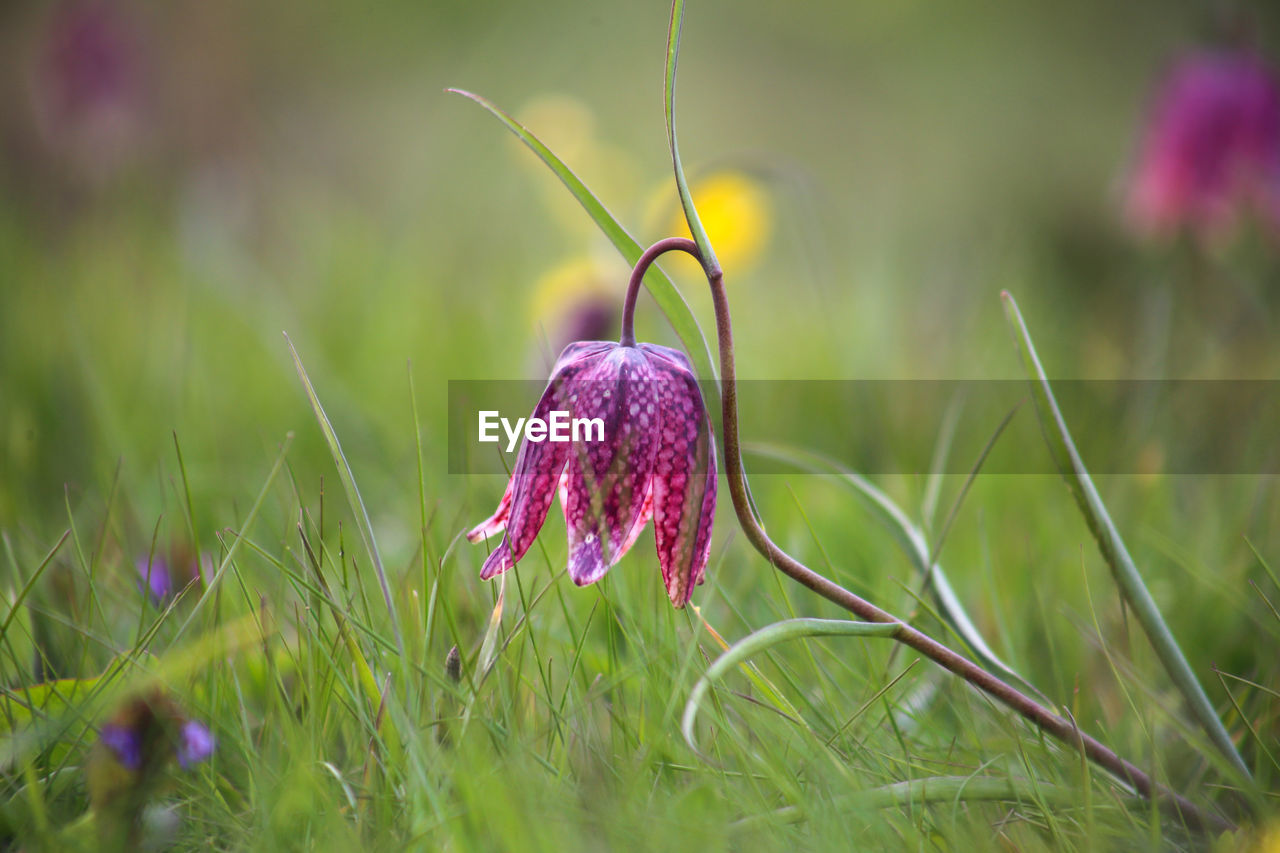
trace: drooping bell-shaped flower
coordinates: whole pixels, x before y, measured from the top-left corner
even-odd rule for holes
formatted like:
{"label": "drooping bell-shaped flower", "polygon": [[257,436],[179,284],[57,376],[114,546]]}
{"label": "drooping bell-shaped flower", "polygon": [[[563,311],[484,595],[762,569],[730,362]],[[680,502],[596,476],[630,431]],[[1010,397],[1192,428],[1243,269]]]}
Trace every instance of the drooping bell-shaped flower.
{"label": "drooping bell-shaped flower", "polygon": [[1255,213],[1274,228],[1280,229],[1280,86],[1270,68],[1252,52],[1223,52],[1193,54],[1176,64],[1161,85],[1151,110],[1128,195],[1129,214],[1134,223],[1147,232],[1167,232],[1185,228],[1204,236],[1221,230],[1242,211]]}
{"label": "drooping bell-shaped flower", "polygon": [[715,449],[709,420],[692,368],[682,352],[653,344],[628,345],[606,342],[578,342],[565,348],[531,417],[548,422],[557,411],[574,424],[570,441],[532,440],[527,432],[508,486],[495,514],[467,534],[472,543],[506,532],[481,569],[481,579],[489,579],[511,568],[526,554],[540,530],[553,499],[559,493],[569,538],[568,573],[578,586],[599,580],[630,548],[649,519],[653,518],[658,558],[668,595],[675,607],[683,607],[702,578],[708,561],[717,483]]}

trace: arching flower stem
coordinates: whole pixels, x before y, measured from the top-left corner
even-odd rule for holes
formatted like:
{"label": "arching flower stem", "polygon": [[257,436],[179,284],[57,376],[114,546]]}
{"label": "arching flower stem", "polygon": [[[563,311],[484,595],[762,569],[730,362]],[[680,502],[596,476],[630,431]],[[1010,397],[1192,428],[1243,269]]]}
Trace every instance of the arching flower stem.
{"label": "arching flower stem", "polygon": [[797,582],[865,621],[897,624],[893,639],[919,652],[1003,704],[1065,744],[1082,752],[1091,760],[1132,785],[1143,796],[1157,799],[1162,807],[1191,826],[1220,830],[1234,827],[1220,816],[1206,813],[1183,796],[1153,781],[1148,774],[1084,732],[1071,720],[1057,714],[968,659],[791,557],[771,540],[752,513],[741,457],[736,391],[735,364],[730,312],[721,269],[708,269],[692,239],[672,237],[653,244],[641,256],[633,269],[624,302],[620,345],[635,346],[634,317],[636,299],[646,271],[659,256],[671,251],[686,252],[701,263],[712,293],[719,351],[725,469],[735,513],[748,540],[774,567]]}

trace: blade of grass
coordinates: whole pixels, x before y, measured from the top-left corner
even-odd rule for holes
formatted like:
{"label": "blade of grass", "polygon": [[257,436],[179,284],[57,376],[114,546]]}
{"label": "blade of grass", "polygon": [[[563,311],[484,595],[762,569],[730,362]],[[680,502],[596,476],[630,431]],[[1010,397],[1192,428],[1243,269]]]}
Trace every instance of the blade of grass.
{"label": "blade of grass", "polygon": [[[1076,804],[1076,791],[1068,787],[1042,783],[1035,785],[1016,778],[941,776],[909,780],[874,788],[837,800],[841,812],[888,808],[903,808],[931,802],[950,802],[954,804],[984,801],[1005,801],[1017,803],[1037,803],[1043,806],[1070,807]],[[751,828],[774,821],[793,822],[804,820],[805,812],[801,806],[791,805],[769,812],[750,815],[730,824],[730,829],[737,830]]]}
{"label": "blade of grass", "polygon": [[[664,77],[664,110],[669,146],[677,190],[688,228],[701,256],[703,268],[709,280],[721,275],[720,264],[696,209],[680,157],[674,116],[675,86],[684,7],[684,0],[673,0],[669,26]],[[762,521],[744,470],[742,479],[752,514],[762,525]],[[710,401],[709,410],[715,424],[717,435],[722,435],[719,407],[719,399]]]}
{"label": "blade of grass", "polygon": [[185,518],[192,541],[192,545],[198,567],[202,556],[201,545],[197,525],[195,519],[195,511],[191,496],[189,481],[178,437],[177,431],[173,429],[172,434],[176,457],[183,489]]}
{"label": "blade of grass", "polygon": [[[422,432],[419,417],[411,363],[407,363],[407,370],[410,400],[414,426],[414,440],[416,455],[416,469],[419,500],[419,522],[420,530],[423,595],[430,595],[430,600],[434,602],[434,592],[435,588],[430,579],[430,558],[429,554],[427,500],[426,496],[422,444]],[[425,618],[423,644],[424,652],[430,648],[432,623],[431,613],[428,609]]]}
{"label": "blade of grass", "polygon": [[[570,169],[530,131],[487,99],[462,89],[451,88],[446,90],[472,100],[493,115],[543,161],[561,181],[629,264],[633,265],[639,260],[644,248],[631,236],[600,201]],[[716,375],[708,343],[688,305],[668,277],[654,265],[645,275],[644,282],[646,288],[666,317],[692,360],[699,375],[713,381]],[[717,399],[709,402],[708,409],[714,413],[719,411],[718,388],[713,392]]]}
{"label": "blade of grass", "polygon": [[504,609],[507,574],[503,573],[499,577],[498,591],[496,601],[490,615],[475,667],[478,674],[474,682],[474,687],[469,694],[462,718],[460,739],[466,732],[481,685],[487,677],[502,650],[498,645],[502,614]]}
{"label": "blade of grass", "polygon": [[339,635],[346,647],[355,667],[358,679],[374,718],[377,722],[374,730],[383,735],[392,754],[398,755],[401,747],[399,735],[394,726],[384,728],[381,724],[382,717],[376,712],[384,702],[386,693],[377,683],[376,677],[348,623],[347,615],[334,597],[326,578],[323,573],[321,563],[311,545],[303,525],[300,521],[296,526],[308,564],[312,570],[322,593],[320,599],[327,603],[337,626]]}
{"label": "blade of grass", "polygon": [[678,146],[674,114],[675,86],[684,9],[684,0],[673,0],[668,35],[664,81],[664,108],[668,140],[677,189],[691,235],[701,254],[704,266],[709,277],[720,271],[720,266],[708,236],[697,212],[684,172]]}
{"label": "blade of grass", "polygon": [[[263,504],[281,469],[293,440],[293,432],[288,432],[285,439],[262,488],[257,496],[231,546],[224,555],[217,569],[210,578],[185,619],[174,634],[171,642],[175,644],[193,623],[209,599],[217,594],[221,580],[238,550],[239,544],[252,527]],[[174,597],[156,622],[156,628],[176,609],[194,585],[188,585]]]}
{"label": "blade of grass", "polygon": [[[743,661],[740,665],[740,669],[762,695],[768,699],[780,713],[795,719],[801,719],[802,715],[774,684],[765,676],[753,662]],[[697,605],[691,605],[694,615],[724,653],[729,650],[730,645],[706,619]]]}
{"label": "blade of grass", "polygon": [[15,598],[14,602],[0,627],[0,637],[5,636],[11,623],[21,608],[26,598],[45,570],[71,534],[71,530],[67,529],[45,556]]}
{"label": "blade of grass", "polygon": [[693,751],[698,752],[694,737],[694,725],[703,700],[712,683],[741,662],[781,642],[804,637],[835,636],[892,637],[899,627],[898,622],[879,623],[809,618],[798,618],[773,623],[750,634],[729,647],[708,669],[695,685],[686,704],[681,724],[681,730],[686,742]]}
{"label": "blade of grass", "polygon": [[1267,745],[1267,738],[1261,736],[1237,700],[1227,684],[1221,671],[1214,667],[1214,672],[1230,700],[1233,707],[1261,751],[1274,768],[1280,769],[1280,763]]}
{"label": "blade of grass", "polygon": [[987,644],[965,610],[941,566],[935,562],[928,542],[923,532],[891,498],[863,477],[840,463],[809,451],[765,443],[749,443],[743,447],[747,452],[785,462],[797,468],[815,473],[835,476],[860,499],[880,522],[885,525],[921,575],[930,578],[929,589],[939,609],[939,614],[950,628],[958,635],[987,668],[997,670],[1015,681],[1025,689],[1039,696],[1044,696],[1037,688],[997,656]]}
{"label": "blade of grass", "polygon": [[1125,600],[1134,613],[1165,669],[1213,743],[1242,778],[1252,781],[1252,776],[1168,627],[1107,511],[1073,442],[1022,317],[1012,296],[1006,291],[1002,295],[1008,321],[1028,375],[1037,412],[1050,453],[1064,478]]}
{"label": "blade of grass", "polygon": [[343,452],[338,438],[321,404],[296,350],[286,332],[284,336],[291,352],[296,368],[332,456],[363,542],[372,562],[390,617],[397,648],[401,658],[404,659],[404,645],[393,599],[380,554],[376,542],[371,522],[350,467]]}

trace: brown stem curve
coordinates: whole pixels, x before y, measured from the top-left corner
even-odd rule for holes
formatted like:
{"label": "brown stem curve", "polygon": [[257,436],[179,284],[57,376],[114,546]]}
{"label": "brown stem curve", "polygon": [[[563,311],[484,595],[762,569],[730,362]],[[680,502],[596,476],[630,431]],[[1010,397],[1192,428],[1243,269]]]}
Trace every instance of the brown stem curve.
{"label": "brown stem curve", "polygon": [[633,270],[624,303],[621,344],[634,345],[633,321],[636,298],[645,272],[657,257],[669,251],[683,251],[701,263],[712,293],[719,351],[725,469],[735,513],[748,540],[775,568],[812,591],[866,621],[898,624],[893,639],[919,652],[998,701],[1065,744],[1082,752],[1091,760],[1132,785],[1144,797],[1156,799],[1160,806],[1192,827],[1217,830],[1235,829],[1234,824],[1215,814],[1207,813],[1182,795],[1156,782],[1145,772],[1081,730],[1072,720],[1057,714],[968,659],[791,557],[771,540],[753,515],[742,462],[738,426],[734,349],[729,308],[721,269],[709,270],[693,240],[672,237],[653,244],[641,256]]}

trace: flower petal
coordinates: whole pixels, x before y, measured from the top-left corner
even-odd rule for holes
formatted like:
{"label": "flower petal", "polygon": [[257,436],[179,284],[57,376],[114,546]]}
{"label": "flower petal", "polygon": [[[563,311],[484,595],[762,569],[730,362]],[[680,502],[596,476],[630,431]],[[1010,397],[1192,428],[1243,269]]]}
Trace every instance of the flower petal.
{"label": "flower petal", "polygon": [[581,440],[573,442],[567,466],[568,475],[565,511],[569,542],[568,572],[578,586],[593,583],[624,555],[633,544],[647,518],[646,511],[657,443],[657,390],[652,369],[643,353],[635,347],[617,346],[576,384],[571,396],[574,418],[598,418],[604,423],[603,441]]}
{"label": "flower petal", "polygon": [[630,549],[653,516],[653,500],[652,477],[646,490],[640,512],[632,526],[631,530],[622,544],[620,556]]}
{"label": "flower petal", "polygon": [[478,543],[501,533],[506,529],[510,515],[514,480],[509,480],[496,511],[492,516],[470,530],[466,535],[469,542]]}
{"label": "flower petal", "polygon": [[662,381],[655,383],[659,392],[660,438],[653,479],[652,496],[656,546],[665,584],[672,603],[678,608],[688,603],[694,586],[702,582],[708,560],[717,489],[717,470],[715,448],[703,400],[691,367],[684,355],[670,348],[641,345]]}
{"label": "flower petal", "polygon": [[[479,576],[485,581],[513,567],[528,551],[540,530],[557,489],[571,447],[567,442],[525,441],[521,447],[509,486],[511,493],[510,509],[505,522],[506,531],[502,543],[487,557]],[[599,356],[617,345],[604,342],[581,342],[567,346],[558,360],[552,376],[531,417],[548,420],[552,411],[571,409],[570,399],[578,376],[588,371],[600,360]],[[477,529],[500,525],[501,503],[497,514]]]}

